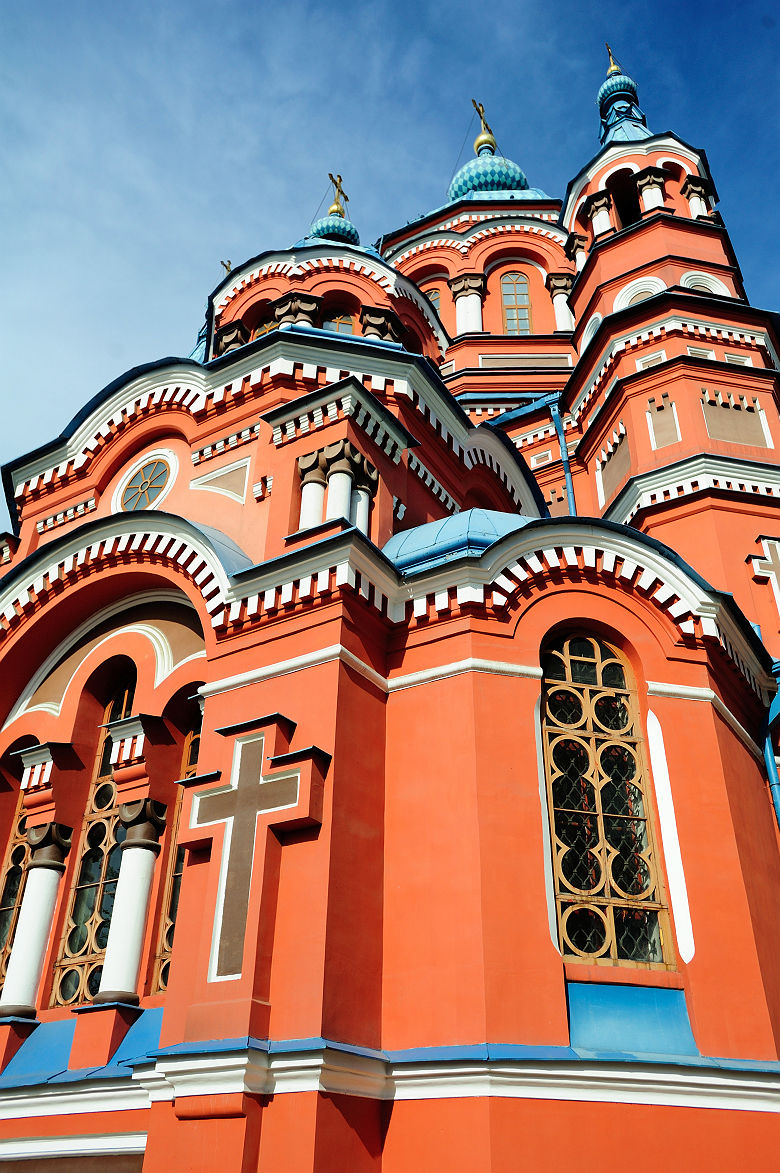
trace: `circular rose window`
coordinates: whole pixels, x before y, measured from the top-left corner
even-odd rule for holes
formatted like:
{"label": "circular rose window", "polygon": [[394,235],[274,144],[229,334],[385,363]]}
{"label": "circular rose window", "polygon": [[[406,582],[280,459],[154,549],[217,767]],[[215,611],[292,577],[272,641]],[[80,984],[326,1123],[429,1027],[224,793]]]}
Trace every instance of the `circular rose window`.
{"label": "circular rose window", "polygon": [[124,487],[121,498],[121,508],[125,511],[135,511],[149,507],[160,495],[168,482],[170,475],[170,468],[167,462],[161,459],[152,459],[141,466],[133,475]]}

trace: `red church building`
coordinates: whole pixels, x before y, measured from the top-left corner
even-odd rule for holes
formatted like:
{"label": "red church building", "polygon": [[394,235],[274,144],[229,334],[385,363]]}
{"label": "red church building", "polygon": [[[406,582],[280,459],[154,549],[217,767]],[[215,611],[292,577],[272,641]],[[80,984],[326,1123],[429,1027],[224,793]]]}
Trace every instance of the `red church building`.
{"label": "red church building", "polygon": [[498,148],[482,107],[474,157],[455,174],[442,206],[365,247],[347,216],[340,175],[331,210],[291,247],[266,250],[228,273],[213,293],[194,355],[137,366],[96,394],[57,438],[3,469],[15,531],[0,538],[0,1158],[11,1170],[275,1173],[562,1173],[586,1154],[606,1172],[775,1167],[780,1140],[780,782],[776,765],[780,634],[780,433],[778,316],[748,304],[705,154],[674,135],[648,130],[635,83],[612,58],[598,97],[601,145],[558,199],[544,194]]}

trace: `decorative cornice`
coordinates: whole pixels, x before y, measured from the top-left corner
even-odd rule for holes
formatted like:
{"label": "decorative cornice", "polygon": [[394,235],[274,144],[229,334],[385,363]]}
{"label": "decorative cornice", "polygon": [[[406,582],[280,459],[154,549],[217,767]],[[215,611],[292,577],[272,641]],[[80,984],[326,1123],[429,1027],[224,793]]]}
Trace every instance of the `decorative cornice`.
{"label": "decorative cornice", "polygon": [[112,566],[149,563],[165,565],[187,579],[201,599],[214,624],[229,595],[229,577],[218,556],[191,527],[172,517],[148,511],[140,514],[121,514],[87,526],[88,535],[78,531],[67,539],[61,539],[55,549],[45,546],[30,558],[30,567],[25,575],[11,573],[12,583],[0,583],[0,640],[26,622],[44,606],[59,595],[63,586],[73,585]]}
{"label": "decorative cornice", "polygon": [[376,396],[351,376],[266,412],[261,418],[273,428],[273,445],[278,446],[344,418],[349,418],[381,449],[397,464],[406,448],[417,446],[418,442],[404,426],[381,402]]}
{"label": "decorative cornice", "polygon": [[[749,346],[755,348],[766,347],[777,364],[778,358],[767,335],[761,330],[743,330],[725,327],[720,323],[704,320],[694,317],[675,314],[663,317],[642,329],[635,328],[619,335],[610,341],[593,363],[593,373],[573,399],[570,412],[575,423],[595,397],[604,392],[604,403],[616,386],[614,371],[615,364],[628,351],[648,344],[655,345],[662,339],[678,334],[690,342],[705,340]],[[762,370],[758,366],[752,370]]]}
{"label": "decorative cornice", "polygon": [[433,333],[442,352],[447,348],[448,340],[437,318],[432,314],[429,306],[412,283],[383,260],[357,256],[350,250],[335,250],[332,245],[324,255],[312,256],[308,251],[303,260],[297,261],[294,254],[287,253],[277,254],[275,258],[255,267],[245,266],[231,273],[231,282],[223,286],[214,302],[214,311],[217,318],[237,295],[268,277],[282,277],[290,281],[328,272],[368,277],[393,298],[405,298],[417,306]]}
{"label": "decorative cornice", "polygon": [[[525,216],[522,223],[503,222],[479,229],[463,237],[436,236],[408,247],[393,259],[393,263],[398,265],[412,257],[436,248],[442,248],[454,251],[466,258],[475,244],[490,237],[517,234],[531,234],[541,236],[561,246],[565,243],[566,233],[560,230],[555,222],[544,227],[527,221]],[[557,221],[554,215],[550,220]]]}
{"label": "decorative cornice", "polygon": [[628,525],[641,509],[668,508],[681,499],[708,491],[737,493],[771,499],[780,506],[780,467],[766,463],[751,462],[714,455],[701,454],[648,472],[632,476],[604,513],[606,519]]}
{"label": "decorative cornice", "polygon": [[[469,423],[449,394],[420,362],[419,357],[377,341],[352,339],[346,344],[336,335],[327,336],[294,328],[282,329],[228,356],[229,381],[223,360],[218,367],[176,369],[176,365],[147,372],[119,388],[113,395],[88,415],[82,424],[59,446],[15,465],[10,473],[17,507],[22,508],[28,499],[38,499],[84,475],[94,458],[119,434],[135,420],[168,411],[185,412],[200,424],[229,406],[263,394],[279,380],[287,387],[291,378],[319,387],[352,376],[360,383],[369,379],[374,390],[395,389],[397,393],[417,396],[447,444],[457,452],[458,439],[465,436]],[[251,426],[194,451],[194,464],[256,437],[256,428]]]}

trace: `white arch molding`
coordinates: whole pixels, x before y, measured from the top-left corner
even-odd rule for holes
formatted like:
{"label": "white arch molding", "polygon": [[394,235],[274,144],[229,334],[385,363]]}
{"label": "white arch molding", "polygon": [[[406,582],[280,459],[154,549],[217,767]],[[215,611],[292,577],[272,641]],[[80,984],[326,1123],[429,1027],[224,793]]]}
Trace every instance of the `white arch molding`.
{"label": "white arch molding", "polygon": [[[46,679],[90,631],[124,612],[154,603],[173,604],[195,612],[187,596],[175,590],[144,591],[108,605],[92,615],[67,635],[47,657],[32,676],[12,708],[2,728],[6,729],[19,717],[29,712],[42,711],[58,716],[71,681],[65,685],[59,705],[46,703],[30,707],[29,702]],[[170,644],[161,631],[149,623],[141,621],[124,625],[106,633],[90,654],[120,635],[133,632],[148,638],[153,648],[155,659],[154,688],[158,687],[175,669],[192,660],[205,657],[205,650],[176,663]]]}
{"label": "white arch molding", "polygon": [[702,286],[716,296],[734,297],[724,282],[714,275],[706,272],[689,270],[682,275],[680,283],[684,288],[693,289],[698,286]]}
{"label": "white arch molding", "polygon": [[668,286],[657,276],[647,275],[631,282],[620,290],[613,301],[613,312],[627,308],[632,299],[639,294],[643,294],[648,298],[664,291]]}

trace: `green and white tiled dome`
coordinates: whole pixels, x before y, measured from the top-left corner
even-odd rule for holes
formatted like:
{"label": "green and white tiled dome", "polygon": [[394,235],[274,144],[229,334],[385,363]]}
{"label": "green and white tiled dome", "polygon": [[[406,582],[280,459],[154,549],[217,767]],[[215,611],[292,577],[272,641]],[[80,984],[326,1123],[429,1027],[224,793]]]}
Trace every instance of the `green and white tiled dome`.
{"label": "green and white tiled dome", "polygon": [[358,232],[354,225],[342,215],[330,214],[312,223],[308,236],[340,241],[359,246],[360,240]]}
{"label": "green and white tiled dome", "polygon": [[525,191],[529,187],[527,179],[521,168],[511,160],[499,155],[495,155],[489,147],[483,146],[478,157],[469,160],[454,176],[448,190],[448,202],[459,200],[474,192]]}

